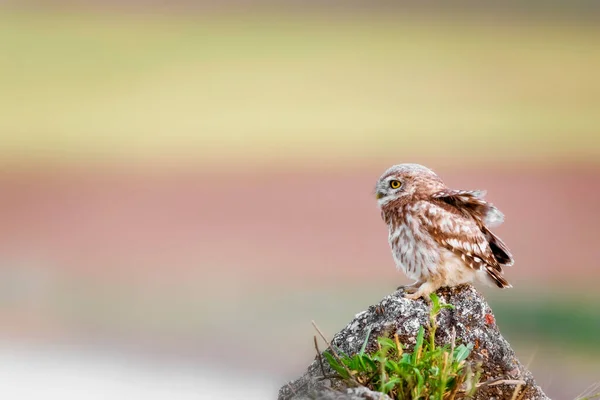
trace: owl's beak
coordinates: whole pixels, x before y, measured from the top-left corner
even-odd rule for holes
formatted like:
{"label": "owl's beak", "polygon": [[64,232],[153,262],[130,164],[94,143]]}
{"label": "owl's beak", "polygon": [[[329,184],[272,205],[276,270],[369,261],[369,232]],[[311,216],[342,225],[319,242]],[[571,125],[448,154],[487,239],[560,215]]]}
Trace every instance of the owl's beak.
{"label": "owl's beak", "polygon": [[383,192],[379,191],[377,191],[376,194],[376,199],[378,200],[382,198],[382,196],[383,198],[385,194]]}

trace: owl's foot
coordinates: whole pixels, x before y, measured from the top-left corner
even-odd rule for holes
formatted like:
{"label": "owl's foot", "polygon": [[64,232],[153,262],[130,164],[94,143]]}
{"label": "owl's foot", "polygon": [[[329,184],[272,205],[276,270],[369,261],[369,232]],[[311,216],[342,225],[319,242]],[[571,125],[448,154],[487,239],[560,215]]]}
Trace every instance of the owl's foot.
{"label": "owl's foot", "polygon": [[397,288],[397,290],[403,290],[405,294],[412,294],[416,292],[423,283],[423,281],[417,281],[412,284],[408,285],[402,285]]}
{"label": "owl's foot", "polygon": [[429,295],[434,292],[441,287],[430,281],[428,281],[420,285],[414,292],[409,294],[405,294],[404,297],[412,300],[416,300],[422,297],[428,304],[431,301]]}

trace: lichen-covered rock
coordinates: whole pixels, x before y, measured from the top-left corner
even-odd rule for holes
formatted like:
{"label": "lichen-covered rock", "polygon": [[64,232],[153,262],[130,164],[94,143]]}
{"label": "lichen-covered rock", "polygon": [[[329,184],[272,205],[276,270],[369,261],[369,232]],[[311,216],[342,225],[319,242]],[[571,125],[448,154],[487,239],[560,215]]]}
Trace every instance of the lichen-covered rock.
{"label": "lichen-covered rock", "polygon": [[[532,375],[517,359],[509,344],[500,334],[490,307],[481,295],[470,284],[453,288],[442,288],[437,293],[442,303],[454,305],[454,309],[443,309],[437,317],[436,343],[440,345],[450,342],[454,331],[458,343],[472,343],[474,347],[469,359],[481,363],[483,372],[481,382],[497,379],[525,381],[525,385],[504,384],[482,387],[476,392],[475,399],[512,399],[515,390],[520,390],[518,398],[523,400],[548,399],[541,389],[536,385]],[[370,329],[367,351],[376,351],[376,337],[398,333],[401,342],[411,351],[420,326],[428,326],[430,306],[422,299],[415,301],[403,298],[403,292],[399,290],[383,299],[380,303],[360,313],[340,332],[333,337],[332,344],[343,353],[350,355],[358,353]],[[367,389],[347,387],[346,383],[335,377],[327,362],[321,362],[328,377],[324,377],[317,357],[305,374],[298,379],[283,386],[279,393],[279,400],[304,399],[338,400],[377,399],[389,399],[389,397]]]}

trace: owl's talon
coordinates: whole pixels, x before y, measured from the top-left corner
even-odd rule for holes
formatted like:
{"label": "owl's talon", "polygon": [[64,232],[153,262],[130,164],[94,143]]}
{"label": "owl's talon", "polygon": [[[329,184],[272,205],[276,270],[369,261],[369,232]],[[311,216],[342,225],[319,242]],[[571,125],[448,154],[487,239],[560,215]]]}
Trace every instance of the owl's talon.
{"label": "owl's talon", "polygon": [[418,291],[418,287],[410,285],[406,285],[408,286],[402,286],[398,287],[398,290],[403,290],[404,294],[405,292],[405,298],[407,294],[413,294],[417,292]]}
{"label": "owl's talon", "polygon": [[412,300],[418,300],[422,295],[418,293],[416,291],[412,293],[408,293],[404,295],[404,299],[405,298]]}
{"label": "owl's talon", "polygon": [[405,294],[404,297],[408,299],[414,300],[418,300],[419,298],[423,298],[428,305],[431,305],[430,293],[435,292],[440,286],[439,284],[429,281],[420,285],[414,293],[410,294]]}
{"label": "owl's talon", "polygon": [[418,281],[412,284],[408,285],[402,285],[398,287],[397,286],[397,290],[403,290],[404,292],[405,293],[412,294],[416,292],[420,287],[423,283],[424,282]]}
{"label": "owl's talon", "polygon": [[418,291],[412,294],[407,294],[403,297],[412,300],[419,300],[421,297],[424,301],[425,299],[426,304],[430,306],[432,303],[430,298],[429,295]]}
{"label": "owl's talon", "polygon": [[420,298],[426,298],[429,296],[426,296],[424,292],[418,288],[418,289],[412,292],[413,293],[408,293],[404,295],[405,298],[413,300],[417,300]]}

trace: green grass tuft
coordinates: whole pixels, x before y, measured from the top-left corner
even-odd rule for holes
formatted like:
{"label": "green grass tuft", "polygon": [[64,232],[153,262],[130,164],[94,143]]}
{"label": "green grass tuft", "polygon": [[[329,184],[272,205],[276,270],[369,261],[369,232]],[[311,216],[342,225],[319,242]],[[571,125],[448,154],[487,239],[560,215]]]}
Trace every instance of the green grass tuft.
{"label": "green grass tuft", "polygon": [[474,395],[481,375],[481,367],[466,361],[472,349],[472,344],[461,344],[457,347],[454,341],[443,346],[435,346],[436,317],[443,308],[450,308],[454,306],[440,304],[439,299],[435,293],[431,295],[432,304],[430,316],[429,336],[425,338],[425,328],[420,326],[413,352],[406,352],[396,333],[393,338],[383,337],[377,338],[377,350],[372,355],[365,352],[367,342],[369,338],[369,332],[359,353],[352,356],[342,355],[339,360],[326,350],[323,355],[331,367],[345,380],[354,380],[369,388],[386,394],[395,399],[451,399]]}

